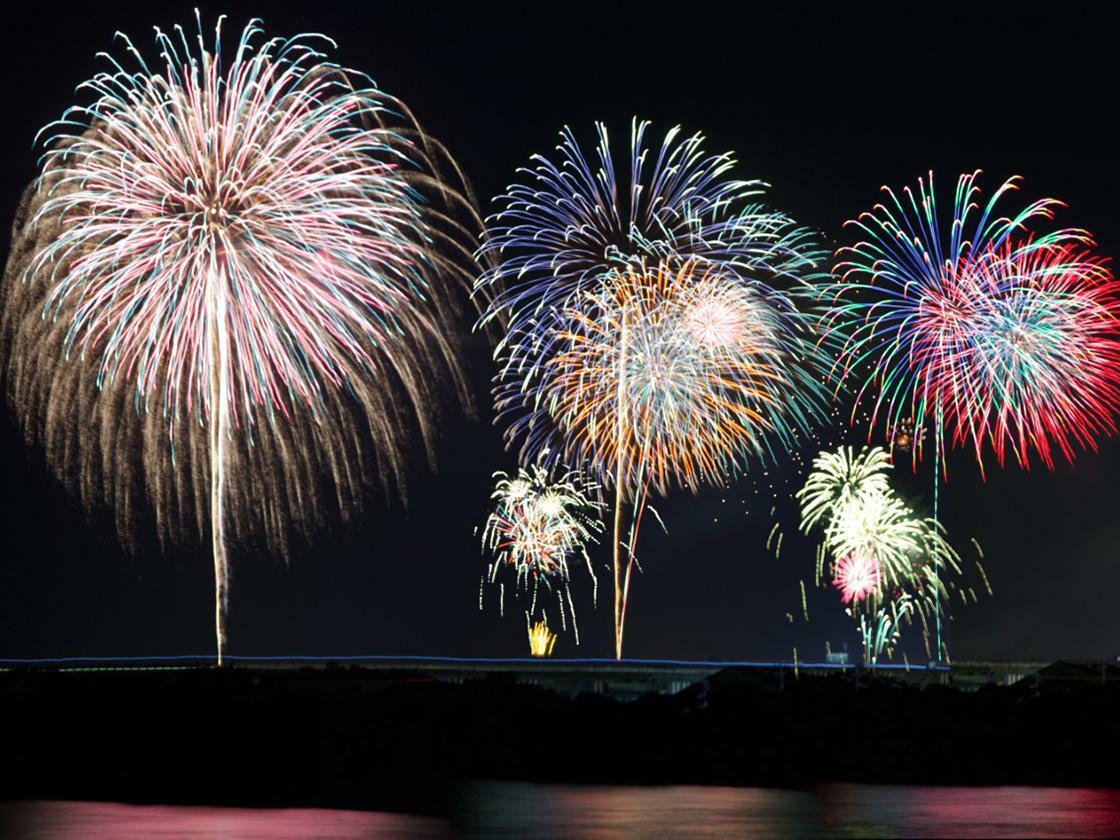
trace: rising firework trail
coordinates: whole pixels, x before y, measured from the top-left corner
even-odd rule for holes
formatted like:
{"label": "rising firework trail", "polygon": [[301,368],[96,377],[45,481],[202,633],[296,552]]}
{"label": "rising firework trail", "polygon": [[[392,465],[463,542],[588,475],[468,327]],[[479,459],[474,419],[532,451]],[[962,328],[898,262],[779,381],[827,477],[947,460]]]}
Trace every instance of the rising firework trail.
{"label": "rising firework trail", "polygon": [[222,52],[220,18],[210,46],[202,33],[155,31],[159,59],[154,65],[123,35],[126,56],[79,87],[91,99],[47,128],[42,176],[24,198],[6,279],[3,322],[9,395],[31,440],[41,441],[56,472],[75,483],[86,504],[110,503],[123,535],[131,535],[147,494],[164,538],[209,531],[215,577],[218,662],[224,649],[230,542],[260,532],[275,549],[286,550],[290,528],[306,530],[332,509],[345,518],[358,502],[372,462],[386,488],[402,484],[404,430],[416,424],[425,443],[431,442],[433,372],[443,371],[464,392],[445,324],[456,286],[476,273],[459,220],[476,218],[447,154],[418,128],[402,105],[360,74],[328,62],[319,47],[334,45],[321,35],[265,40],[257,21],[248,24],[231,54]]}

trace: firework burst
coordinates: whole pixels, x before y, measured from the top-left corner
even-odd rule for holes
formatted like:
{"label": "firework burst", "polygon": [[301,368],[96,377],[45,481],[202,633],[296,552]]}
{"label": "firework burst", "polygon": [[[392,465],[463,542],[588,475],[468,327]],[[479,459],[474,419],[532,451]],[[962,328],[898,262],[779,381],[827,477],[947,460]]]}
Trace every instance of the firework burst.
{"label": "firework burst", "polygon": [[[1092,254],[1092,238],[1082,229],[1062,229],[1039,235],[1029,233],[1031,226],[1050,220],[1061,203],[1049,198],[1035,202],[1013,216],[1000,215],[1001,198],[1018,189],[1017,178],[1006,181],[982,204],[976,173],[958,179],[949,226],[941,226],[932,180],[919,180],[917,192],[907,187],[901,196],[884,187],[888,200],[848,224],[865,237],[855,245],[839,249],[834,282],[825,288],[830,335],[842,344],[838,379],[860,381],[858,397],[871,403],[872,431],[880,418],[891,428],[908,418],[919,428],[931,421],[938,457],[948,445],[970,447],[982,469],[984,448],[990,444],[1001,467],[1008,451],[1025,467],[1032,448],[1047,466],[1053,466],[1053,448],[1071,460],[1077,447],[1093,448],[1098,434],[1115,432],[1115,417],[1120,401],[1120,288],[1100,259]],[[912,446],[914,460],[921,458],[921,437]]]}
{"label": "firework burst", "polygon": [[881,447],[865,448],[857,454],[848,446],[838,450],[819,454],[803,487],[796,495],[802,505],[801,529],[807,533],[817,527],[824,532],[818,559],[818,577],[826,559],[831,558],[832,583],[851,614],[858,619],[864,639],[866,660],[873,663],[884,650],[889,651],[901,633],[901,619],[916,613],[922,620],[938,611],[941,600],[948,592],[943,575],[960,573],[959,557],[935,520],[916,516],[897,496],[889,482],[890,458]]}
{"label": "firework burst", "polygon": [[[482,536],[483,550],[493,557],[487,573],[492,584],[504,569],[513,569],[517,592],[524,592],[529,599],[526,620],[536,613],[542,588],[556,591],[562,626],[566,629],[569,616],[577,644],[580,638],[570,588],[571,572],[569,561],[575,558],[583,560],[597,592],[597,581],[586,549],[604,529],[600,517],[602,505],[592,498],[597,487],[584,487],[577,473],[570,472],[556,478],[545,467],[535,466],[529,470],[521,469],[514,478],[500,472],[495,474],[497,481],[491,497],[495,507],[486,522]],[[547,617],[542,624],[547,629]]]}
{"label": "firework burst", "polygon": [[887,496],[890,488],[888,475],[891,468],[890,459],[881,448],[863,448],[857,455],[852,448],[844,446],[833,452],[822,452],[815,458],[812,469],[802,489],[795,496],[800,500],[802,512],[802,529],[808,531],[823,519],[830,522],[837,518],[835,514],[852,506],[861,507],[867,500]]}
{"label": "firework burst", "polygon": [[841,603],[846,604],[860,601],[877,593],[882,579],[879,563],[873,555],[862,552],[843,556],[835,563],[833,585],[841,592]]}
{"label": "firework burst", "polygon": [[256,21],[247,25],[229,61],[222,55],[220,18],[211,49],[199,34],[155,32],[161,65],[152,68],[126,38],[132,70],[110,57],[112,68],[80,86],[93,102],[70,110],[49,129],[43,174],[21,208],[22,237],[9,262],[4,319],[10,394],[30,436],[42,441],[58,473],[75,480],[86,502],[110,502],[126,535],[147,491],[164,537],[209,529],[215,568],[219,662],[223,645],[229,540],[261,532],[273,548],[285,549],[290,527],[309,528],[328,509],[344,514],[359,500],[367,462],[376,457],[382,482],[400,486],[404,431],[418,421],[422,438],[429,440],[431,370],[444,370],[460,381],[440,313],[452,302],[447,289],[474,272],[454,217],[471,206],[439,172],[446,155],[415,126],[403,106],[356,73],[326,62],[318,36],[263,40]]}
{"label": "firework burst", "polygon": [[[775,212],[760,201],[768,185],[758,180],[745,181],[728,177],[736,162],[731,154],[708,154],[702,133],[685,137],[678,126],[669,131],[656,151],[646,143],[650,122],[634,120],[631,126],[629,157],[625,165],[616,164],[605,124],[596,124],[598,142],[591,156],[584,152],[571,129],[563,128],[555,159],[534,155],[531,167],[517,170],[522,179],[496,200],[503,208],[487,219],[487,237],[482,250],[499,258],[481,277],[477,286],[497,290],[486,318],[509,318],[511,336],[537,333],[537,320],[561,309],[576,292],[599,283],[606,267],[624,265],[643,257],[694,257],[735,268],[743,277],[800,283],[823,256],[813,235],[784,214]],[[514,360],[522,356],[510,347]]]}
{"label": "firework burst", "polygon": [[[638,529],[650,487],[663,494],[674,484],[694,490],[702,483],[720,483],[746,469],[749,459],[771,457],[823,416],[823,400],[810,322],[798,311],[794,301],[812,292],[807,282],[822,255],[809,232],[758,202],[765,184],[732,179],[733,157],[705,153],[701,134],[682,139],[679,129],[669,131],[658,151],[646,146],[647,122],[632,123],[629,168],[616,167],[606,129],[598,125],[598,144],[589,158],[568,129],[563,130],[555,161],[539,156],[499,201],[503,209],[489,218],[483,253],[497,260],[480,278],[475,289],[495,292],[481,323],[501,323],[508,329],[497,350],[496,404],[510,445],[519,447],[523,462],[533,462],[546,450],[586,471],[615,492],[615,656],[621,657],[625,608]],[[619,554],[623,502],[632,504],[624,579]]]}
{"label": "firework burst", "polygon": [[895,452],[912,453],[915,447],[921,445],[924,440],[924,427],[915,427],[912,418],[904,418],[887,428],[887,439],[892,457]]}
{"label": "firework burst", "polygon": [[557,635],[549,629],[545,621],[541,620],[532,624],[528,629],[528,635],[531,657],[550,657],[554,647]]}
{"label": "firework burst", "polygon": [[938,392],[950,442],[970,447],[981,464],[984,445],[989,442],[1001,467],[1009,450],[1020,465],[1027,466],[1032,448],[1046,466],[1053,467],[1055,449],[1071,462],[1077,448],[1096,449],[1096,436],[1115,432],[1115,413],[1120,404],[1120,287],[1102,263],[1078,244],[1036,246],[1030,239],[1016,248],[1009,243],[977,260],[969,279],[970,310],[943,335],[941,348],[926,361],[928,383]]}
{"label": "firework burst", "polygon": [[664,495],[673,485],[692,489],[703,483],[721,484],[753,457],[770,460],[775,443],[789,445],[809,422],[796,403],[800,390],[813,388],[787,360],[780,310],[750,288],[729,281],[713,266],[690,261],[680,266],[663,260],[655,266],[642,265],[614,275],[597,289],[573,299],[561,318],[565,328],[541,376],[540,398],[543,408],[559,432],[562,459],[623,489],[624,496],[648,484]]}

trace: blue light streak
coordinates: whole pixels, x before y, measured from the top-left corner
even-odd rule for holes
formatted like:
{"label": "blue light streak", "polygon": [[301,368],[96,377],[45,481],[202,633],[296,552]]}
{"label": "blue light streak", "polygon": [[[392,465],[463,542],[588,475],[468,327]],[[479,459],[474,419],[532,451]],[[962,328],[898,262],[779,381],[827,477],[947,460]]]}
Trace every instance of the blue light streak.
{"label": "blue light streak", "polygon": [[[544,668],[560,665],[600,667],[609,669],[632,667],[753,668],[825,670],[847,671],[867,668],[858,664],[798,662],[796,666],[792,661],[723,661],[701,660],[584,658],[468,657],[414,655],[345,655],[339,656],[293,655],[262,656],[258,655],[223,655],[224,661],[249,663],[354,663],[480,665],[500,665],[521,664]],[[120,663],[157,665],[172,662],[192,662],[202,665],[211,665],[215,661],[212,654],[163,656],[54,657],[50,658],[0,658],[0,666],[80,665],[85,664],[93,666]],[[951,671],[951,666],[943,664],[917,665],[883,663],[872,666],[870,670]]]}

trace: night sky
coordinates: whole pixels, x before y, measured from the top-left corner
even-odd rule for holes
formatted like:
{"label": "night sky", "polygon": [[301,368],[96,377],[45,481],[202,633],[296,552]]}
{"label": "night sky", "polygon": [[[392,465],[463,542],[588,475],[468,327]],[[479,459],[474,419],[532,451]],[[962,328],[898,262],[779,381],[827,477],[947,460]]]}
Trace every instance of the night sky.
{"label": "night sky", "polygon": [[[621,148],[634,115],[652,120],[654,139],[674,124],[707,134],[709,151],[735,150],[739,176],[771,182],[771,202],[835,241],[842,222],[874,204],[881,183],[902,187],[933,168],[947,205],[958,173],[982,167],[986,193],[1012,173],[1025,176],[1024,191],[1010,202],[1055,196],[1070,204],[1056,222],[1093,230],[1105,256],[1120,253],[1114,195],[1118,125],[1113,32],[1068,6],[1037,15],[1016,7],[944,10],[937,4],[874,11],[788,2],[731,13],[687,3],[665,18],[652,3],[616,11],[606,5],[539,4],[532,13],[462,4],[452,12],[413,2],[321,2],[201,8],[207,28],[225,10],[229,43],[251,15],[262,16],[269,36],[321,31],[339,41],[338,62],[369,72],[381,87],[406,102],[426,129],[449,146],[486,209],[531,154],[551,151],[565,123],[591,144],[593,120],[605,120]],[[401,654],[515,656],[525,652],[524,621],[513,608],[500,620],[494,600],[478,610],[479,580],[485,566],[475,531],[485,518],[492,471],[516,466],[492,423],[488,384],[493,368],[482,336],[465,349],[479,403],[478,417],[449,412],[433,474],[417,456],[406,505],[373,492],[355,528],[327,528],[285,562],[247,545],[233,550],[228,652],[235,654]],[[994,596],[956,611],[949,639],[953,659],[1099,658],[1120,655],[1118,474],[1120,443],[1109,441],[1054,470],[990,467],[986,484],[968,453],[952,453],[941,517],[974,585],[972,537],[983,546]],[[634,657],[753,659],[821,658],[826,640],[858,650],[857,635],[834,593],[809,589],[809,623],[801,615],[799,580],[812,584],[814,545],[796,532],[797,461],[727,487],[655,501],[669,534],[647,521],[638,550],[646,572],[633,582],[625,652]],[[0,432],[0,523],[5,542],[0,570],[0,657],[205,654],[213,651],[212,568],[206,545],[161,554],[149,538],[134,555],[119,548],[107,513],[89,518],[49,474],[40,451],[27,447],[6,410]],[[151,25],[194,24],[190,4],[112,3],[71,9],[40,2],[6,21],[0,213],[4,247],[19,194],[36,172],[35,132],[74,101],[74,86],[104,67],[94,53],[112,48],[113,31],[124,30],[151,56]],[[607,544],[592,553],[600,572],[600,607],[593,611],[585,575],[575,575],[583,645],[561,636],[556,655],[608,656],[613,652]],[[899,478],[909,501],[928,510],[932,493],[931,464]],[[775,504],[785,537],[780,560],[764,548]],[[824,439],[860,442],[866,431],[823,431]]]}

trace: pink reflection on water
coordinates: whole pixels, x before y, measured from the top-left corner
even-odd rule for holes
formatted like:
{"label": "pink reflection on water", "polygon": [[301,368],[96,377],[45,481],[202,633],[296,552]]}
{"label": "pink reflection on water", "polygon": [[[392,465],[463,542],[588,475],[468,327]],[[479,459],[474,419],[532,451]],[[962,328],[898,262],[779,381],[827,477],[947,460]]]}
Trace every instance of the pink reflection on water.
{"label": "pink reflection on water", "polygon": [[875,829],[909,837],[975,838],[988,837],[1063,838],[1067,837],[1108,838],[1120,836],[1120,791],[1101,789],[1012,787],[930,787],[831,785],[819,790],[819,817],[823,827],[858,832],[862,829]]}
{"label": "pink reflection on water", "polygon": [[466,792],[459,828],[465,838],[616,840],[679,840],[687,838],[938,837],[958,838],[1013,837],[1076,837],[1099,838],[1120,836],[1120,791],[1085,789],[1011,787],[913,787],[882,785],[827,785],[811,791],[797,790],[689,786],[662,787],[545,785],[486,781],[472,785]]}
{"label": "pink reflection on water", "polygon": [[369,812],[301,808],[281,809],[264,809],[153,805],[147,806],[86,802],[18,802],[0,805],[0,825],[4,825],[4,835],[32,840],[55,840],[59,838],[82,838],[86,840],[199,840],[213,838],[228,840],[379,840],[444,838],[450,836],[446,825],[440,820],[414,816]]}

